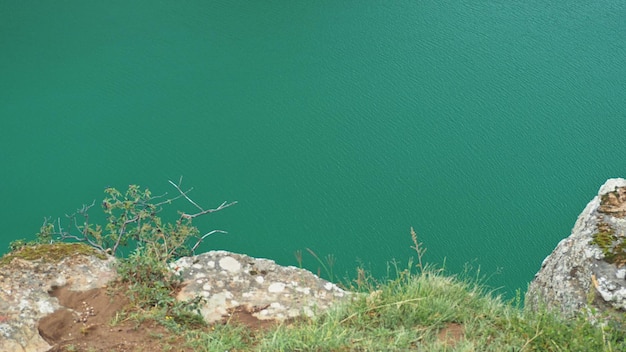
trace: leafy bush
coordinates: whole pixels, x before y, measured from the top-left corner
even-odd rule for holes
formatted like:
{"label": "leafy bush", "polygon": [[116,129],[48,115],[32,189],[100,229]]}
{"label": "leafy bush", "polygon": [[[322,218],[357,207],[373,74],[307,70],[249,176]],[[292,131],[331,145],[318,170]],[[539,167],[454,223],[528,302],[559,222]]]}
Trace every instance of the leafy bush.
{"label": "leafy bush", "polygon": [[[202,235],[193,224],[193,219],[199,216],[215,212],[236,204],[236,202],[224,202],[214,209],[203,209],[187,195],[192,189],[183,192],[179,185],[169,181],[179,193],[176,197],[166,198],[167,194],[159,196],[153,196],[149,189],[142,189],[137,185],[130,185],[125,193],[121,193],[117,189],[109,187],[104,192],[108,195],[102,202],[102,206],[106,219],[106,225],[94,224],[90,221],[89,211],[95,205],[95,201],[88,205],[84,205],[74,213],[66,216],[68,225],[64,229],[60,218],[53,222],[46,218],[37,236],[40,242],[45,242],[57,240],[64,240],[84,242],[97,249],[115,255],[119,254],[120,247],[128,247],[143,248],[146,255],[150,256],[162,262],[166,262],[181,256],[192,254],[202,241],[211,234],[226,232],[219,230],[214,230]],[[164,223],[158,215],[164,205],[170,205],[174,201],[183,197],[196,207],[199,211],[193,214],[179,212],[179,218],[173,223]],[[196,243],[191,246],[193,239]]]}
{"label": "leafy bush", "polygon": [[[39,244],[58,241],[82,242],[100,251],[121,257],[121,248],[130,248],[133,252],[126,258],[120,258],[118,266],[119,280],[128,286],[130,298],[138,309],[150,309],[169,325],[184,323],[198,324],[198,316],[190,313],[198,308],[199,299],[184,303],[175,301],[174,294],[180,286],[180,278],[170,272],[168,264],[181,256],[192,255],[205,238],[215,233],[227,233],[221,230],[213,230],[203,234],[193,224],[194,218],[221,210],[236,204],[236,202],[223,202],[217,208],[206,209],[200,206],[187,195],[192,189],[185,191],[181,189],[182,177],[178,184],[168,181],[178,192],[177,196],[168,199],[167,195],[153,196],[149,189],[143,189],[137,185],[130,185],[124,193],[110,187],[105,189],[106,196],[101,204],[106,220],[104,225],[92,223],[89,214],[95,203],[84,205],[74,213],[66,216],[65,228],[60,218],[55,221],[45,220],[37,236]],[[181,198],[186,200],[198,210],[194,213],[178,212],[179,218],[174,223],[164,223],[159,215],[165,205],[169,205]],[[11,247],[21,247],[26,244],[16,241]]]}

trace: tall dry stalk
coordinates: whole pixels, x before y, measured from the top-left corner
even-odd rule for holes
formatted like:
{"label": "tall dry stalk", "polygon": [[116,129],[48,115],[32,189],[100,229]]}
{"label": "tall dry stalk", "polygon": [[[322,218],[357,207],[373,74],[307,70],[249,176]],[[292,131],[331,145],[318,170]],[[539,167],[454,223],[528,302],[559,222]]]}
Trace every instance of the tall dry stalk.
{"label": "tall dry stalk", "polygon": [[415,250],[417,254],[418,259],[418,263],[417,265],[420,271],[423,271],[424,269],[422,258],[426,251],[426,248],[423,247],[423,243],[419,242],[418,241],[417,235],[413,227],[411,227],[410,230],[412,241],[415,245],[410,247]]}

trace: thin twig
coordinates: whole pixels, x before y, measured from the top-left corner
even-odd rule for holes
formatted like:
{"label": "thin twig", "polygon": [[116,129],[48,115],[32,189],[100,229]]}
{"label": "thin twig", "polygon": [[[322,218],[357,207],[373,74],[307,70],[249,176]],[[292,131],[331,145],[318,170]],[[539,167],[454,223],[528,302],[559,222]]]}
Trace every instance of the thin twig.
{"label": "thin twig", "polygon": [[237,204],[237,201],[229,202],[225,201],[216,208],[210,209],[206,209],[206,210],[199,205],[194,201],[187,195],[193,188],[189,189],[188,191],[184,191],[180,188],[180,184],[182,181],[182,177],[181,177],[177,186],[173,181],[169,180],[168,181],[171,185],[175,187],[182,197],[186,199],[197,208],[201,211],[194,214],[182,213],[180,217],[187,219],[192,219],[202,215],[222,210],[233,205]]}
{"label": "thin twig", "polygon": [[192,188],[185,192],[180,188],[180,184],[182,183],[182,175],[180,179],[178,185],[173,182],[170,180],[167,181],[172,185],[179,191],[181,195],[187,199],[190,203],[197,207],[200,211],[204,211],[205,210],[196,203],[189,197],[186,195],[194,188]]}
{"label": "thin twig", "polygon": [[180,217],[187,219],[192,219],[205,214],[216,212],[231,206],[237,204],[237,201],[232,201],[234,202],[227,203],[227,201],[224,201],[221,205],[216,208],[204,210],[198,213],[193,214],[183,213]]}
{"label": "thin twig", "polygon": [[61,237],[63,239],[72,239],[76,240],[80,242],[86,242],[91,246],[101,251],[104,251],[104,248],[98,244],[92,241],[87,237],[80,238],[74,235],[66,234],[62,234]]}
{"label": "thin twig", "polygon": [[227,234],[227,232],[226,231],[218,230],[213,230],[209,232],[201,237],[192,248],[191,251],[191,252],[195,254],[195,251],[202,241],[207,237],[215,233],[220,233]]}

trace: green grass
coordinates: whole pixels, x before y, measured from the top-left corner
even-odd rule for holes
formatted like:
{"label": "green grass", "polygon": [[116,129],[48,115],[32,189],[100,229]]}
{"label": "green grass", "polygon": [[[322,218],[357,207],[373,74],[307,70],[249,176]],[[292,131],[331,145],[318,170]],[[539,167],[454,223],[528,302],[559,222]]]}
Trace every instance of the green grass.
{"label": "green grass", "polygon": [[[417,255],[416,266],[410,260],[406,269],[400,269],[395,261],[389,265],[392,278],[379,283],[359,268],[357,279],[347,286],[356,293],[353,299],[316,317],[278,326],[270,330],[253,332],[243,327],[220,326],[214,331],[190,331],[186,333],[188,345],[197,351],[231,350],[236,351],[496,351],[626,351],[626,328],[616,320],[611,320],[606,324],[593,324],[584,318],[564,318],[557,313],[543,310],[536,312],[523,309],[520,290],[514,300],[506,301],[490,292],[481,282],[480,275],[475,278],[445,275],[444,271],[422,263],[424,248],[412,228],[411,235]],[[453,328],[457,333],[453,339],[442,336]],[[619,321],[623,321],[623,314],[617,313]]]}
{"label": "green grass", "polygon": [[[479,284],[447,275],[430,267],[414,273],[409,269],[398,272],[395,279],[379,284],[371,284],[367,287],[359,287],[363,292],[355,296],[353,300],[315,318],[278,326],[274,329],[263,332],[253,332],[243,327],[217,326],[215,331],[187,331],[188,344],[198,351],[232,350],[247,351],[405,351],[409,350],[432,351],[626,351],[626,333],[623,329],[595,326],[583,319],[564,319],[555,314],[545,311],[536,313],[526,312],[521,308],[519,299],[506,302],[488,292]],[[461,328],[461,338],[451,341],[438,337],[451,324]]]}

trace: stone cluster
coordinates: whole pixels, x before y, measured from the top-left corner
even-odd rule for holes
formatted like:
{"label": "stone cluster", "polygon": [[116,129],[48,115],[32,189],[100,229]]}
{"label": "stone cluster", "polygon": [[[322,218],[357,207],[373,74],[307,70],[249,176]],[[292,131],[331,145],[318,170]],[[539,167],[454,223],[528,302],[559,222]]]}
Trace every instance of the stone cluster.
{"label": "stone cluster", "polygon": [[335,285],[316,276],[309,271],[290,266],[279,266],[273,260],[253,258],[245,255],[221,251],[212,251],[192,257],[184,257],[171,264],[172,269],[183,277],[185,285],[176,298],[184,301],[192,299],[199,295],[206,298],[201,310],[206,321],[210,323],[220,320],[232,309],[243,307],[257,318],[263,320],[282,320],[298,317],[302,315],[311,316],[330,307],[334,303],[347,298],[348,293]]}

